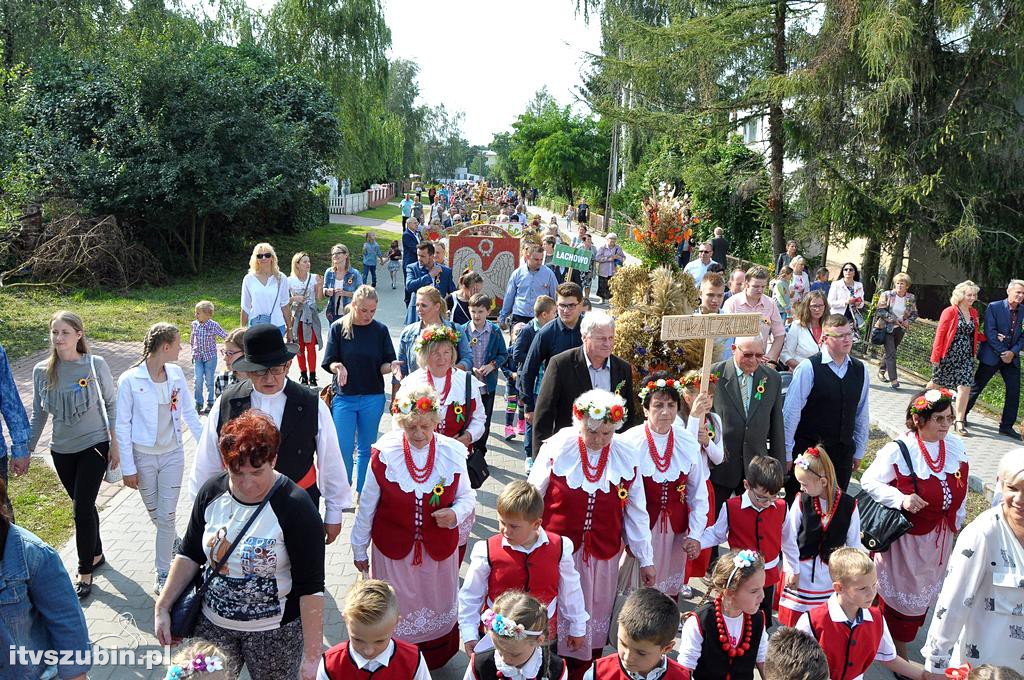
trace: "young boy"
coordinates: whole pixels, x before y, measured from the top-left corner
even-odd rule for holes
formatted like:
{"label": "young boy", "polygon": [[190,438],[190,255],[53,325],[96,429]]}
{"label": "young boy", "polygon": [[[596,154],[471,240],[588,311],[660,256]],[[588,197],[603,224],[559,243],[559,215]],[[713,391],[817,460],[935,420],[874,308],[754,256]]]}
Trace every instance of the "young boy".
{"label": "young boy", "polygon": [[217,376],[214,385],[214,394],[218,398],[227,387],[240,381],[240,377],[232,369],[234,362],[244,354],[244,348],[243,339],[246,328],[236,328],[226,336],[222,353],[227,369]]}
{"label": "young boy", "polygon": [[655,676],[660,680],[681,680],[690,676],[682,665],[666,656],[673,648],[680,620],[680,613],[676,602],[655,588],[640,588],[628,597],[618,616],[617,653],[598,659],[594,665],[584,676],[584,680],[627,680],[646,679]]}
{"label": "young boy", "polygon": [[506,343],[500,328],[486,318],[493,305],[492,299],[484,293],[477,293],[469,299],[469,311],[471,320],[459,329],[469,340],[473,363],[473,373],[485,386],[480,390],[486,416],[484,435],[474,442],[474,451],[480,455],[486,454],[498,376],[498,370],[504,366],[509,358]]}
{"label": "young boy", "polygon": [[513,589],[525,591],[547,605],[552,632],[557,630],[556,615],[568,621],[568,636],[559,640],[559,652],[579,649],[583,644],[589,615],[586,611],[578,573],[573,560],[574,547],[570,539],[545,531],[541,526],[544,507],[543,497],[536,488],[523,479],[507,484],[497,498],[497,512],[499,519],[499,533],[474,545],[469,566],[458,597],[460,631],[467,655],[471,654],[479,638],[480,613],[504,592]]}
{"label": "young boy", "polygon": [[753,549],[762,555],[765,563],[765,595],[761,607],[765,614],[766,628],[771,625],[775,586],[779,581],[779,565],[783,549],[788,554],[798,554],[798,547],[791,526],[786,522],[787,508],[785,500],[777,497],[784,484],[783,466],[776,459],[766,456],[756,456],[750,461],[744,482],[745,492],[740,496],[730,498],[724,504],[714,525],[706,529],[701,539],[701,550],[727,542],[732,550]]}
{"label": "young boy", "polygon": [[828,566],[833,582],[833,593],[827,602],[803,614],[797,623],[797,628],[815,637],[825,652],[832,680],[862,680],[863,675],[874,661],[878,661],[896,675],[917,680],[924,678],[924,669],[898,656],[892,639],[880,610],[872,604],[877,592],[877,579],[874,562],[866,553],[855,548],[845,547],[837,550],[830,557]]}
{"label": "young boy", "polygon": [[[194,313],[195,319],[191,325],[191,356],[194,366],[194,396],[197,414],[207,413],[212,406],[215,398],[214,389],[217,361],[216,337],[227,339],[227,332],[213,319],[214,307],[211,301],[203,300],[196,304]],[[205,382],[207,395],[206,409],[203,408],[203,386]]]}
{"label": "young boy", "polygon": [[431,680],[424,658],[415,645],[392,638],[399,619],[399,610],[397,598],[391,586],[383,580],[368,579],[357,582],[348,593],[343,614],[349,639],[332,647],[322,655],[317,675],[318,680],[347,680],[351,678],[372,677],[376,680]]}
{"label": "young boy", "polygon": [[[506,440],[511,440],[516,434],[525,435],[525,421],[523,417],[523,402],[519,397],[517,381],[533,339],[541,328],[556,317],[556,304],[554,299],[545,295],[537,296],[534,305],[534,320],[513,327],[510,357],[504,370],[506,379],[506,421],[505,434]],[[517,429],[513,430],[516,412],[520,413]]]}
{"label": "young boy", "polygon": [[827,268],[822,267],[816,270],[815,277],[815,281],[810,284],[808,292],[818,290],[827,296],[831,285],[829,278],[830,274]]}
{"label": "young boy", "polygon": [[825,654],[818,643],[811,635],[791,627],[780,626],[769,638],[764,666],[764,680],[829,680],[829,668]]}

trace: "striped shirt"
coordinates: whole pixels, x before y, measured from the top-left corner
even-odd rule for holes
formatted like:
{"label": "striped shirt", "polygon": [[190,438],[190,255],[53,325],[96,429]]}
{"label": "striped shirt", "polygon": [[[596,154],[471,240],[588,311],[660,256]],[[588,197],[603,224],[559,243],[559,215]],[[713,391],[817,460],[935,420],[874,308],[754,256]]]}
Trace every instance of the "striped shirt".
{"label": "striped shirt", "polygon": [[216,337],[226,339],[227,334],[219,324],[211,318],[201,323],[197,319],[191,323],[191,355],[193,361],[206,361],[217,360]]}

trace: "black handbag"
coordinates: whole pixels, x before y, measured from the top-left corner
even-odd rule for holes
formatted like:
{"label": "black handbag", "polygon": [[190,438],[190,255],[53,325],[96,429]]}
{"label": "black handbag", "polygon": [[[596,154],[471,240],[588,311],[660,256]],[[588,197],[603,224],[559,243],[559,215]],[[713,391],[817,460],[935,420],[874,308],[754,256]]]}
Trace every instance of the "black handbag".
{"label": "black handbag", "polygon": [[284,476],[280,475],[270,490],[247,521],[220,561],[212,563],[204,578],[200,579],[198,575],[174,602],[170,611],[170,626],[172,638],[183,639],[192,636],[201,615],[203,597],[211,582],[228,559],[275,492],[284,484]]}
{"label": "black handbag", "polygon": [[870,336],[870,343],[874,345],[884,345],[887,333],[884,327],[874,326]]}
{"label": "black handbag", "polygon": [[[863,489],[855,498],[861,521],[861,541],[864,547],[873,552],[886,552],[895,541],[912,529],[912,524],[901,509],[888,507],[875,500]],[[905,463],[910,471],[915,493],[918,491],[916,479],[913,475],[913,469],[907,447],[902,441],[896,440]]]}
{"label": "black handbag", "polygon": [[[490,475],[490,471],[483,452],[477,451],[470,443],[470,450],[467,459],[467,472],[472,489],[479,489]],[[464,434],[468,428],[472,411],[475,406],[471,396],[471,384],[472,378],[471,373],[466,371],[465,400],[466,421],[458,436]],[[483,436],[487,437],[490,433],[485,432]]]}

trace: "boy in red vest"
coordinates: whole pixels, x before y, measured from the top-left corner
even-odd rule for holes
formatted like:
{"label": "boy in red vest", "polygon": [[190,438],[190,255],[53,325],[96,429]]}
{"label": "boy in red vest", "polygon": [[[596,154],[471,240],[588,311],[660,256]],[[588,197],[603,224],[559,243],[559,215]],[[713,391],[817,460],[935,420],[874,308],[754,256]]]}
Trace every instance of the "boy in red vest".
{"label": "boy in red vest", "polygon": [[356,583],[348,593],[343,613],[348,633],[348,640],[332,647],[323,654],[317,676],[319,680],[430,680],[430,674],[425,661],[417,646],[392,637],[399,620],[399,606],[394,590],[384,580],[366,579]]}
{"label": "boy in red vest", "polygon": [[775,587],[779,580],[779,567],[783,553],[788,555],[799,554],[796,538],[790,524],[786,522],[787,510],[785,500],[777,497],[784,484],[783,468],[779,460],[766,456],[754,456],[748,465],[744,482],[745,491],[742,495],[728,499],[722,507],[715,524],[705,530],[701,540],[701,550],[717,546],[727,541],[731,550],[754,550],[762,555],[765,563],[765,577],[764,598],[761,607],[765,615],[766,628],[771,627]]}
{"label": "boy in red vest", "polygon": [[924,669],[898,656],[887,626],[879,608],[872,606],[877,590],[877,579],[874,562],[865,552],[845,546],[834,552],[830,558],[828,567],[833,580],[834,592],[826,602],[803,614],[797,623],[797,628],[814,636],[824,650],[828,663],[830,680],[860,680],[873,662],[877,661],[897,675],[917,680],[924,678]]}
{"label": "boy in red vest", "polygon": [[[557,632],[560,644],[574,650],[582,646],[589,615],[586,611],[578,573],[573,558],[574,547],[571,540],[541,528],[544,505],[543,498],[534,486],[522,479],[507,484],[496,500],[500,532],[486,540],[474,544],[468,569],[458,597],[460,631],[467,655],[471,655],[480,637],[480,613],[487,608],[505,591],[516,590],[527,592],[547,606],[552,640]],[[555,623],[556,615],[566,623],[560,626]]]}
{"label": "boy in red vest", "polygon": [[667,656],[674,646],[680,620],[680,612],[676,602],[657,589],[651,588],[640,588],[628,597],[618,616],[617,653],[599,658],[584,676],[584,680],[639,680],[655,677],[661,680],[689,680],[689,673],[681,664]]}

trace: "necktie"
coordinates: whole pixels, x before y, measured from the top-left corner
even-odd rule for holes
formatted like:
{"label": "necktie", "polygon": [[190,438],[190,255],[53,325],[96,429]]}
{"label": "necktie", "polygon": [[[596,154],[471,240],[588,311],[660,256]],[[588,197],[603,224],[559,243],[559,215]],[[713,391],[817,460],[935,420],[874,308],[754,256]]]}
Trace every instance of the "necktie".
{"label": "necktie", "polygon": [[745,414],[749,414],[750,396],[750,383],[751,377],[745,373],[742,373],[740,379],[741,395]]}

